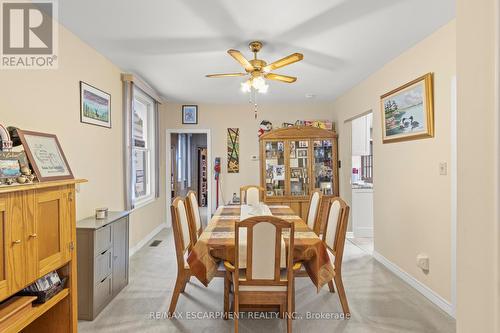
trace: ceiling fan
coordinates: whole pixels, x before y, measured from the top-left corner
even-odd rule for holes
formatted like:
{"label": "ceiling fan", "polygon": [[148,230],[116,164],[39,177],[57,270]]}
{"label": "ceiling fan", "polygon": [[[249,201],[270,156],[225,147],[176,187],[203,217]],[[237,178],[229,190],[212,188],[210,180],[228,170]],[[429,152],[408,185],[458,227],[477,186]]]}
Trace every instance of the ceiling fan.
{"label": "ceiling fan", "polygon": [[230,55],[244,67],[246,73],[242,73],[210,74],[205,76],[210,78],[233,77],[249,76],[251,77],[240,85],[243,92],[250,92],[252,88],[253,88],[261,93],[267,92],[269,86],[266,84],[265,79],[273,80],[288,83],[292,83],[296,81],[296,77],[289,76],[271,73],[274,70],[302,60],[304,55],[300,53],[295,53],[269,64],[268,64],[263,60],[257,58],[257,54],[261,49],[263,45],[261,41],[254,41],[249,43],[249,48],[254,54],[254,58],[248,61],[240,51],[233,49],[227,51],[229,55]]}

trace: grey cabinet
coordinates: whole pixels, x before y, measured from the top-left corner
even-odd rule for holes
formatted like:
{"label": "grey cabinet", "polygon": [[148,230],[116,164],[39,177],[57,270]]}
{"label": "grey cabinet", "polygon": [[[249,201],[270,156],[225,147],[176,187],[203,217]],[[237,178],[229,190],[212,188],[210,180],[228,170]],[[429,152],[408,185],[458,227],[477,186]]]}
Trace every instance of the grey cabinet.
{"label": "grey cabinet", "polygon": [[77,222],[77,244],[78,266],[78,318],[82,320],[93,320],[116,295],[128,284],[129,270],[129,229],[128,212],[109,212],[107,220],[97,220],[92,217]]}
{"label": "grey cabinet", "polygon": [[128,227],[128,219],[124,219],[122,218],[112,224],[113,236],[113,244],[112,248],[113,252],[112,271],[113,280],[112,287],[113,294],[114,296],[120,292],[128,283],[129,269],[128,271],[129,261],[129,250]]}

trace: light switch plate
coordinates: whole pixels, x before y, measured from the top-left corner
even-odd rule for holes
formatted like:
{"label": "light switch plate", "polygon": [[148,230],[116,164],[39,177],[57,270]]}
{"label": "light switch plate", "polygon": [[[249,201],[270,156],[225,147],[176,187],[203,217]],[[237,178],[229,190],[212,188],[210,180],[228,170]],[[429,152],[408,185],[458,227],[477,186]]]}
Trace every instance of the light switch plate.
{"label": "light switch plate", "polygon": [[440,175],[447,175],[447,163],[445,162],[441,162],[439,165],[439,171]]}

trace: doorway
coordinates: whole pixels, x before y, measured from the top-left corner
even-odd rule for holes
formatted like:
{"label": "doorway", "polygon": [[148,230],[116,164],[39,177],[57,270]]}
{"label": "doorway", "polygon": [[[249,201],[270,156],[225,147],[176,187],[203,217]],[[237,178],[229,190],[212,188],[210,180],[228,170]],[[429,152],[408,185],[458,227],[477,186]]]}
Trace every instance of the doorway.
{"label": "doorway", "polygon": [[[196,193],[199,206],[202,225],[205,227],[211,214],[211,198],[210,194],[211,188],[210,147],[210,134],[209,130],[173,130],[167,130],[167,144],[166,146],[168,150],[166,163],[167,167],[167,206],[170,206],[173,201],[176,197],[185,197],[190,190]],[[171,221],[171,217],[169,213],[167,220],[170,226]]]}
{"label": "doorway", "polygon": [[373,241],[373,114],[370,112],[351,120],[351,156],[352,160],[351,177],[351,184],[352,196],[351,201],[352,223],[352,228],[353,236],[350,240],[355,244],[368,252],[372,253],[374,248]]}

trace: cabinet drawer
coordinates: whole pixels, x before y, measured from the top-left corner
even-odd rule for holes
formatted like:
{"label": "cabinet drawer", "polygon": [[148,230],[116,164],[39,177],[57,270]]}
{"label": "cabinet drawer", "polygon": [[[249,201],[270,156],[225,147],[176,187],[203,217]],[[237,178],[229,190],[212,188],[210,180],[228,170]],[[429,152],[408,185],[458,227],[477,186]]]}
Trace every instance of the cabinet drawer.
{"label": "cabinet drawer", "polygon": [[95,250],[94,255],[97,255],[110,248],[112,244],[112,236],[111,225],[108,225],[95,231]]}
{"label": "cabinet drawer", "polygon": [[94,313],[99,313],[102,308],[108,303],[112,296],[112,278],[113,277],[109,276],[102,281],[99,281],[96,285],[94,289]]}
{"label": "cabinet drawer", "polygon": [[112,249],[108,249],[103,253],[99,254],[95,259],[94,269],[95,283],[99,283],[105,278],[111,274],[112,268]]}

